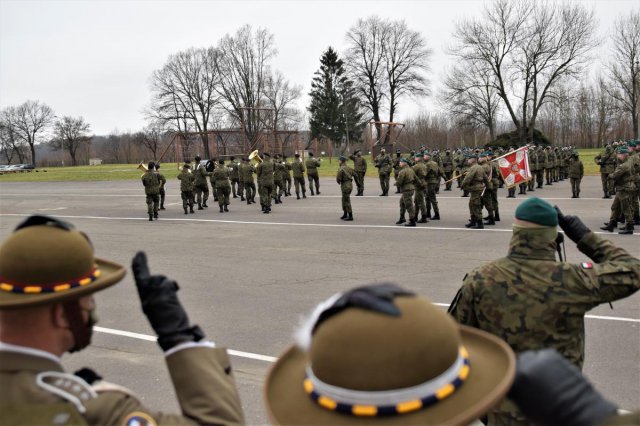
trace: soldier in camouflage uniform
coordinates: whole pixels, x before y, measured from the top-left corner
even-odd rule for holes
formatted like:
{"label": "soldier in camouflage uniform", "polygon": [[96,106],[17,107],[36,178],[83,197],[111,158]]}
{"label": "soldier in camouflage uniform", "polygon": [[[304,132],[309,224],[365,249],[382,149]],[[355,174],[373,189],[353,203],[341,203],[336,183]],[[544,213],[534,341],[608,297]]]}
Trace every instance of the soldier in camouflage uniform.
{"label": "soldier in camouflage uniform", "polygon": [[238,198],[238,194],[242,195],[242,190],[239,184],[240,179],[239,172],[239,162],[236,161],[234,156],[230,156],[230,162],[228,166],[229,170],[229,177],[231,188],[233,198]]}
{"label": "soldier in camouflage uniform", "polygon": [[258,176],[260,201],[263,213],[268,214],[271,212],[271,200],[273,195],[274,185],[274,166],[270,154],[265,152],[263,154],[264,160],[257,165],[256,172],[257,178]]}
{"label": "soldier in camouflage uniform", "polygon": [[283,162],[285,166],[284,179],[285,198],[286,197],[291,196],[292,178],[291,172],[292,170],[292,164],[289,160],[287,156],[285,156],[287,155],[283,156]]}
{"label": "soldier in camouflage uniform", "polygon": [[[436,162],[432,160],[429,152],[425,151],[423,155],[426,169],[426,181],[427,185],[426,194],[426,217],[435,220],[440,220],[440,216],[436,193],[436,190],[439,184],[438,183],[442,170]],[[431,214],[431,210],[433,207],[433,217]]]}
{"label": "soldier in camouflage uniform", "polygon": [[540,145],[537,149],[536,158],[537,156],[537,168],[536,175],[537,189],[542,189],[544,182],[544,173],[545,165],[547,161],[547,157],[546,152]]}
{"label": "soldier in camouflage uniform", "polygon": [[483,169],[489,183],[486,185],[481,194],[482,205],[488,211],[487,221],[482,224],[489,225],[495,225],[494,209],[492,193],[493,189],[493,182],[492,184],[493,176],[492,177],[493,171],[491,164],[488,161],[488,152],[484,152],[479,155],[478,159],[478,163]]}
{"label": "soldier in camouflage uniform", "polygon": [[378,170],[380,184],[382,192],[381,196],[388,196],[391,168],[392,166],[391,159],[383,147],[380,152],[376,157],[374,161],[375,166]]}
{"label": "soldier in camouflage uniform", "polygon": [[401,152],[400,150],[396,150],[396,156],[394,160],[393,161],[392,167],[394,176],[394,184],[396,187],[396,193],[401,193],[401,191],[397,184],[397,180],[400,169]]}
{"label": "soldier in camouflage uniform", "polygon": [[153,221],[154,218],[158,219],[159,196],[160,186],[160,181],[155,171],[155,162],[148,162],[148,170],[140,177],[145,190],[147,207],[148,209],[149,221]]}
{"label": "soldier in camouflage uniform", "polygon": [[349,158],[353,161],[354,165],[353,169],[355,173],[354,176],[357,188],[356,196],[363,196],[364,188],[364,181],[366,173],[367,165],[366,159],[362,157],[360,150],[356,150]]}
{"label": "soldier in camouflage uniform", "polygon": [[457,188],[461,188],[461,184],[463,179],[463,174],[466,169],[466,159],[464,155],[460,149],[458,149],[454,157],[455,165],[455,173],[457,184]]}
{"label": "soldier in camouflage uniform", "polygon": [[281,155],[276,153],[274,164],[274,186],[273,197],[275,204],[281,204],[282,200],[281,197],[286,193],[285,186],[285,182],[286,166],[281,159]]}
{"label": "soldier in camouflage uniform", "polygon": [[[516,210],[512,237],[507,256],[475,269],[465,276],[462,286],[448,310],[458,322],[489,332],[505,340],[516,353],[545,348],[554,348],[575,365],[582,369],[585,346],[584,315],[598,305],[630,296],[640,288],[640,260],[593,233],[575,216],[565,216],[545,201],[535,197],[522,202]],[[564,232],[591,261],[573,264],[555,260],[558,223]],[[505,425],[529,424],[510,401],[506,400],[489,415],[489,424]]]}
{"label": "soldier in camouflage uniform", "polygon": [[601,198],[608,199],[613,195],[614,189],[609,179],[609,175],[614,172],[617,163],[614,149],[610,144],[606,144],[604,152],[603,152],[594,157],[595,163],[599,165],[604,196]]}
{"label": "soldier in camouflage uniform", "polygon": [[300,154],[296,153],[294,156],[294,160],[292,164],[292,170],[295,189],[297,199],[300,199],[300,191],[301,189],[303,198],[306,198],[305,179],[304,180],[305,167],[300,157]]}
{"label": "soldier in camouflage uniform", "polygon": [[613,232],[619,218],[623,215],[626,223],[625,228],[617,233],[622,234],[633,235],[634,228],[633,209],[631,203],[631,197],[635,194],[634,169],[634,161],[629,159],[629,152],[626,147],[622,147],[617,150],[618,167],[608,177],[613,183],[616,192],[614,200],[611,207],[611,214],[609,222],[600,229]]}
{"label": "soldier in camouflage uniform", "polygon": [[570,161],[568,169],[568,177],[569,177],[572,190],[572,198],[579,198],[581,181],[584,175],[584,166],[582,162],[579,158],[579,154],[576,150],[572,155]]}
{"label": "soldier in camouflage uniform", "polygon": [[[402,157],[399,162],[401,170],[400,171],[396,182],[402,193],[399,203],[400,207],[400,217],[396,224],[400,224],[405,223],[406,226],[416,226],[415,215],[413,204],[413,196],[415,187],[414,184],[416,177],[412,168],[408,166],[408,160]],[[405,212],[407,212],[409,216],[409,223],[406,223],[405,217]]]}
{"label": "soldier in camouflage uniform", "polygon": [[444,176],[444,171],[443,162],[439,150],[434,150],[432,153],[432,161],[436,163],[438,166],[438,174],[435,187],[435,194],[439,194],[440,186],[442,177]]}
{"label": "soldier in camouflage uniform", "polygon": [[[487,154],[488,162],[491,167],[491,172],[490,179],[492,184],[492,188],[490,192],[491,201],[493,209],[494,216],[493,217],[494,221],[500,221],[499,207],[498,194],[498,189],[503,181],[502,173],[500,171],[499,166],[497,161],[492,160],[496,157],[492,151],[488,151]],[[488,216],[487,220],[490,222],[490,218]],[[485,223],[488,224],[492,223]]]}
{"label": "soldier in camouflage uniform", "polygon": [[442,158],[442,165],[444,174],[444,178],[447,183],[446,183],[444,191],[451,191],[452,183],[453,183],[452,179],[455,166],[454,162],[454,158],[451,153],[450,149],[447,149],[444,156]]}
{"label": "soldier in camouflage uniform", "polygon": [[160,167],[160,163],[156,163],[155,168],[156,173],[158,177],[160,184],[159,194],[160,198],[160,204],[159,209],[161,210],[165,210],[164,204],[166,195],[165,188],[166,182],[167,182],[165,177],[159,171]]}
{"label": "soldier in camouflage uniform", "polygon": [[470,166],[466,174],[462,184],[463,189],[467,191],[470,195],[469,205],[470,215],[470,221],[464,226],[468,228],[484,229],[484,226],[482,216],[482,192],[490,183],[483,167],[477,164],[477,155],[473,154],[469,154],[467,160]]}
{"label": "soldier in camouflage uniform", "polygon": [[535,183],[538,167],[538,158],[536,154],[536,150],[535,146],[531,146],[529,150],[528,161],[529,159],[529,169],[532,175],[530,179],[527,184],[527,191],[531,192],[535,192]]}
{"label": "soldier in camouflage uniform", "polygon": [[224,159],[219,159],[219,166],[214,169],[211,178],[213,189],[216,192],[220,211],[220,213],[229,212],[228,208],[231,190],[230,177],[230,169],[224,165]]}
{"label": "soldier in camouflage uniform", "polygon": [[629,158],[633,165],[634,173],[635,193],[631,197],[631,201],[634,218],[634,225],[640,225],[640,155],[638,151],[640,148],[638,145],[637,141],[631,141],[627,144],[628,146],[629,154]]}
{"label": "soldier in camouflage uniform", "polygon": [[194,172],[195,180],[194,189],[198,206],[198,211],[208,207],[206,203],[208,199],[209,195],[209,190],[207,181],[207,177],[212,175],[207,170],[205,165],[201,164],[201,159],[198,155],[195,158]]}
{"label": "soldier in camouflage uniform", "polygon": [[347,158],[343,156],[339,156],[339,169],[337,173],[336,180],[340,186],[342,195],[342,204],[343,214],[340,219],[347,221],[353,221],[353,214],[350,199],[350,195],[353,189],[352,182],[355,171],[346,164]]}
{"label": "soldier in camouflage uniform", "polygon": [[242,180],[244,187],[244,192],[246,195],[246,201],[248,205],[255,202],[256,187],[253,176],[255,170],[252,164],[250,164],[248,157],[243,157],[242,162],[240,169]]}
{"label": "soldier in camouflage uniform", "polygon": [[[427,212],[426,208],[425,195],[427,188],[427,183],[426,179],[427,173],[427,168],[423,161],[423,155],[419,152],[414,155],[414,164],[412,168],[416,176],[414,184],[415,188],[414,199],[414,205],[415,215],[414,220],[421,223],[427,223]],[[421,215],[419,222],[418,220],[418,216]]]}
{"label": "soldier in camouflage uniform", "polygon": [[[319,185],[319,177],[317,169],[320,165],[320,161],[318,159],[314,158],[314,154],[311,152],[308,153],[309,158],[307,159],[305,163],[310,190],[312,196],[316,194],[320,196]],[[314,191],[314,183],[315,185],[315,194]]]}
{"label": "soldier in camouflage uniform", "polygon": [[188,215],[188,208],[190,213],[194,213],[193,206],[194,208],[194,197],[193,193],[195,177],[194,176],[190,169],[190,164],[186,162],[183,166],[182,170],[177,177],[180,181],[181,196],[184,213]]}

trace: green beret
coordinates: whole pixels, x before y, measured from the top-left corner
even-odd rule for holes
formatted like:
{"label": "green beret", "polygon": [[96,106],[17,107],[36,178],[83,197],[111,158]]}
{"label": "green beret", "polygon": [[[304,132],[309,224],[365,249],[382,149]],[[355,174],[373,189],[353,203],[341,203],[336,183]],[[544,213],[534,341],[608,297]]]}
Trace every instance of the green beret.
{"label": "green beret", "polygon": [[635,148],[637,145],[637,141],[631,140],[633,141],[629,141],[628,144],[628,146],[633,147]]}
{"label": "green beret", "polygon": [[403,158],[400,158],[399,162],[403,162],[408,164],[409,162],[406,158],[402,157]]}
{"label": "green beret", "polygon": [[522,202],[517,208],[515,212],[515,217],[520,220],[531,222],[539,225],[552,227],[558,225],[558,214],[552,205],[546,201],[537,197],[533,197]]}
{"label": "green beret", "polygon": [[622,146],[618,148],[617,147],[616,153],[619,154],[629,154],[629,151],[627,147],[626,146]]}
{"label": "green beret", "polygon": [[465,158],[470,159],[477,159],[478,157],[478,156],[472,153],[468,154],[467,155],[466,153]]}
{"label": "green beret", "polygon": [[417,152],[414,154],[414,158],[422,158],[423,154],[422,152]]}

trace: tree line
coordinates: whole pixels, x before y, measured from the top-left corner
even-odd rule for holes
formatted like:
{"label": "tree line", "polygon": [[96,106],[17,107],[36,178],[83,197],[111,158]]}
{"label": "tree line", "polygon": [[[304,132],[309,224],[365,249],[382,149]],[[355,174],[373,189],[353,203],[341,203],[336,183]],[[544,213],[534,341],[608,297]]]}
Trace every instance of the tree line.
{"label": "tree line", "polygon": [[[128,140],[140,155],[158,156],[158,147],[176,132],[196,135],[184,143],[200,142],[189,149],[209,158],[210,131],[234,130],[252,150],[268,132],[308,129],[309,140],[329,140],[340,152],[362,142],[365,135],[372,137],[377,144],[388,144],[392,135],[384,123],[395,122],[406,101],[433,95],[441,111],[421,111],[405,120],[404,130],[395,142],[407,148],[425,145],[442,148],[463,145],[485,145],[497,140],[502,133],[513,132],[519,145],[533,141],[537,130],[556,144],[595,148],[611,140],[637,137],[640,90],[640,10],[632,10],[619,16],[606,39],[598,39],[595,13],[578,2],[551,2],[520,0],[493,0],[486,3],[482,14],[457,22],[446,50],[453,63],[444,73],[441,86],[432,92],[430,80],[432,50],[422,32],[409,28],[405,21],[372,16],[360,19],[346,32],[342,52],[331,46],[320,54],[319,68],[311,78],[310,103],[303,109],[297,105],[303,90],[272,65],[277,53],[273,33],[246,25],[208,47],[187,49],[170,55],[164,65],[150,74],[150,100],[143,112],[147,126],[127,136],[112,134],[95,142],[95,146],[116,146],[115,140]],[[0,110],[0,151],[4,160],[36,163],[36,144],[46,142],[54,149],[64,151],[75,165],[78,161],[78,152],[91,143],[90,127],[82,117],[56,117],[52,109],[37,100]],[[611,45],[609,56],[600,60],[594,57],[597,48],[605,43]],[[111,162],[127,156],[105,148],[99,150]],[[603,71],[590,80],[590,71],[598,63]],[[374,135],[367,134],[373,121]]]}

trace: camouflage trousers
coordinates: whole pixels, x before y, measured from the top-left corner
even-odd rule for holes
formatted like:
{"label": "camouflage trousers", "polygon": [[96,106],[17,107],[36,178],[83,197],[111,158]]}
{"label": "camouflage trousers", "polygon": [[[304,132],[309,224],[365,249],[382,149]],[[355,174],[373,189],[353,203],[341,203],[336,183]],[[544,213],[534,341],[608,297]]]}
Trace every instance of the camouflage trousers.
{"label": "camouflage trousers", "polygon": [[551,185],[553,180],[553,169],[551,168],[546,168],[545,171],[546,183],[547,185]]}
{"label": "camouflage trousers", "polygon": [[284,182],[281,178],[280,180],[274,180],[274,186],[273,197],[282,196],[286,191],[285,187],[284,186]]}
{"label": "camouflage trousers", "polygon": [[499,215],[499,211],[498,192],[498,184],[494,183],[493,187],[494,188],[490,190],[490,195],[493,208],[494,215]]}
{"label": "camouflage trousers", "polygon": [[406,212],[408,213],[410,220],[415,218],[415,214],[414,210],[413,201],[414,190],[407,190],[402,192],[399,203],[400,207],[400,218],[404,218]]}
{"label": "camouflage trousers", "polygon": [[146,201],[149,215],[156,214],[158,213],[159,203],[159,194],[146,194]]}
{"label": "camouflage trousers", "polygon": [[570,182],[572,191],[572,193],[574,196],[578,196],[580,192],[580,189],[581,179],[575,178],[570,178]]}
{"label": "camouflage trousers", "polygon": [[481,198],[482,200],[482,205],[487,211],[489,215],[489,216],[493,216],[494,210],[493,200],[492,193],[492,189],[488,188],[486,188],[482,194]]}
{"label": "camouflage trousers", "polygon": [[231,188],[231,192],[232,192],[234,197],[242,193],[242,186],[239,181],[239,179],[230,179]]}
{"label": "camouflage trousers", "polygon": [[627,224],[633,224],[633,209],[632,205],[631,200],[632,195],[635,195],[635,191],[631,191],[619,189],[616,193],[614,200],[611,207],[611,212],[610,221],[615,221],[623,215]]}
{"label": "camouflage trousers", "polygon": [[342,210],[347,213],[352,213],[351,201],[350,200],[350,195],[352,192],[352,187],[353,189],[351,182],[347,183],[349,184],[342,184],[341,186],[342,200]]}
{"label": "camouflage trousers", "polygon": [[284,184],[285,192],[287,195],[291,195],[292,179],[292,177],[288,174],[284,181],[285,182]]}
{"label": "camouflage trousers", "polygon": [[426,206],[425,193],[425,189],[421,188],[416,188],[414,196],[414,203],[415,215],[416,221],[420,213],[424,217],[426,217]]}
{"label": "camouflage trousers", "polygon": [[193,191],[181,191],[181,196],[183,209],[192,208],[193,208],[194,204],[194,196]]}
{"label": "camouflage trousers", "polygon": [[215,189],[216,191],[216,198],[218,199],[218,203],[220,207],[227,206],[229,205],[229,199],[231,191],[231,186],[226,186],[228,187],[220,187]]}
{"label": "camouflage trousers", "polygon": [[195,194],[196,200],[199,205],[201,204],[205,204],[209,197],[209,191],[208,184],[205,183],[204,185],[196,185],[195,188]]}
{"label": "camouflage trousers", "polygon": [[613,182],[609,180],[609,173],[607,173],[601,172],[601,180],[602,184],[603,192],[610,195],[614,192],[614,187]]}
{"label": "camouflage trousers", "polygon": [[428,183],[426,193],[426,209],[429,213],[433,207],[434,214],[439,215],[439,209],[437,200],[436,195],[436,190],[438,187],[438,182]]}
{"label": "camouflage trousers", "polygon": [[307,178],[308,176],[309,187],[312,194],[313,195],[313,186],[315,183],[315,189],[318,194],[320,193],[319,188],[319,178],[318,174],[314,174],[312,175],[308,175]]}
{"label": "camouflage trousers", "polygon": [[362,193],[364,190],[364,182],[365,172],[357,171],[354,174],[354,179],[356,184],[357,190],[357,192]]}
{"label": "camouflage trousers", "polygon": [[469,207],[471,218],[477,220],[482,220],[482,206],[483,208],[482,199],[482,195],[481,197],[482,190],[476,190],[472,191],[469,191],[470,196],[469,199]]}
{"label": "camouflage trousers", "polygon": [[297,196],[301,195],[300,194],[300,188],[302,191],[302,195],[306,194],[305,182],[304,177],[295,177],[293,178],[294,182],[295,190]]}
{"label": "camouflage trousers", "polygon": [[640,188],[640,184],[636,182],[636,187],[637,189],[632,193],[631,197],[631,201],[634,218],[637,219],[640,215]]}
{"label": "camouflage trousers", "polygon": [[166,194],[165,189],[161,188],[159,193],[160,197],[160,206],[163,207],[164,207],[164,205]]}
{"label": "camouflage trousers", "polygon": [[536,180],[536,172],[532,170],[532,174],[531,178],[527,183],[527,189],[530,191],[534,191],[535,184]]}
{"label": "camouflage trousers", "polygon": [[390,181],[390,174],[388,173],[381,173],[379,174],[379,178],[381,189],[383,194],[388,194]]}
{"label": "camouflage trousers", "polygon": [[272,182],[267,184],[259,184],[259,188],[260,204],[264,207],[271,207],[271,201],[274,190],[274,186]]}
{"label": "camouflage trousers", "polygon": [[446,191],[447,190],[451,190],[452,185],[453,181],[452,180],[453,175],[453,171],[445,171],[445,181],[447,182],[445,186]]}
{"label": "camouflage trousers", "polygon": [[250,182],[244,182],[243,187],[244,185],[245,198],[246,196],[247,201],[253,200],[255,199],[256,191],[256,187],[254,182]]}
{"label": "camouflage trousers", "polygon": [[535,172],[535,179],[537,183],[537,188],[541,188],[543,187],[544,179],[544,169],[540,169]]}

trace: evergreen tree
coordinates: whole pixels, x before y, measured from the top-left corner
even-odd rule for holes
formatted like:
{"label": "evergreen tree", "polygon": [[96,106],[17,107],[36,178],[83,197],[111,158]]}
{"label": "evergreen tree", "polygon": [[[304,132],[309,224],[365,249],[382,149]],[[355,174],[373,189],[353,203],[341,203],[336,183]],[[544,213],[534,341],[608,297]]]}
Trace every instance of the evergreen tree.
{"label": "evergreen tree", "polygon": [[354,94],[353,83],[347,78],[343,63],[334,50],[330,47],[323,54],[320,60],[321,64],[312,81],[310,96],[311,102],[309,107],[311,138],[321,137],[330,138],[337,146],[344,138],[351,143],[358,141],[361,137],[364,125],[362,105]]}

